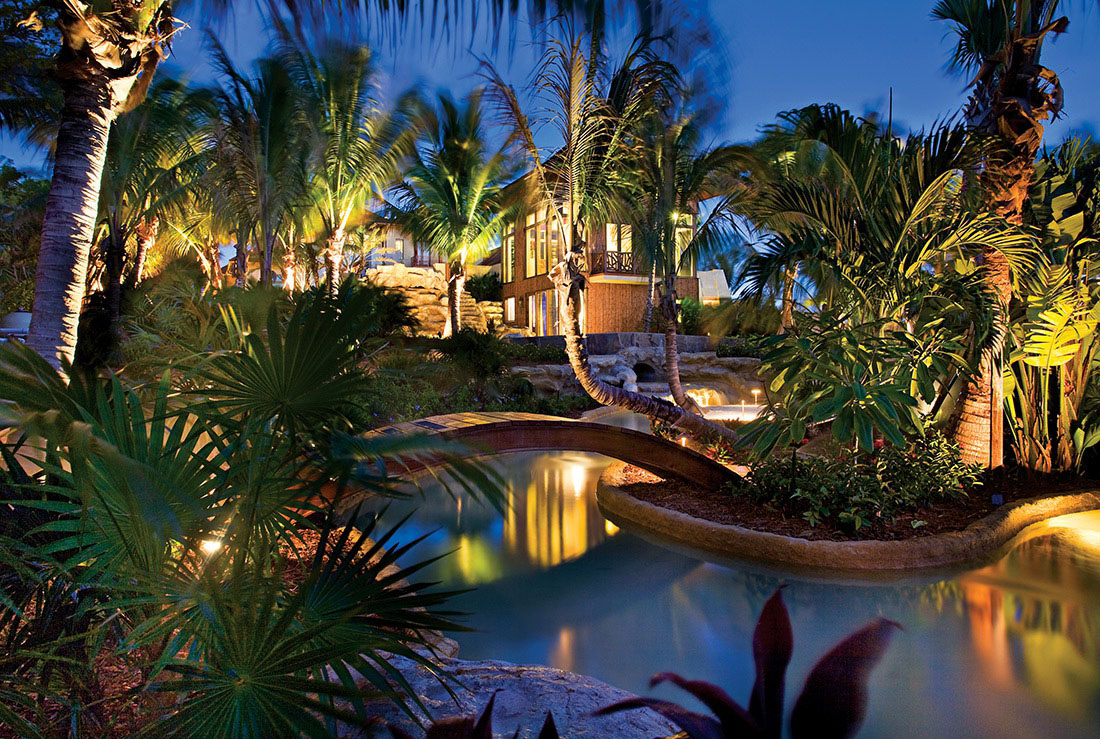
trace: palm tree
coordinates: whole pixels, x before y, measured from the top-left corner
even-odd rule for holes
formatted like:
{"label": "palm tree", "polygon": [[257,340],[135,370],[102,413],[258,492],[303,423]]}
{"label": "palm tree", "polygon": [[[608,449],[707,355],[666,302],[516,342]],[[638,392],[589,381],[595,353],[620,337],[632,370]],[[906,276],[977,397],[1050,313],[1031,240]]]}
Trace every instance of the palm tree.
{"label": "palm tree", "polygon": [[[672,397],[680,407],[693,412],[699,412],[698,406],[684,391],[680,380],[677,339],[679,304],[676,289],[677,277],[690,269],[700,256],[731,241],[735,231],[735,205],[741,190],[737,177],[753,163],[750,152],[743,147],[727,146],[703,148],[700,144],[702,133],[698,117],[689,115],[670,121],[667,116],[655,115],[647,124],[636,148],[636,159],[631,167],[637,178],[625,207],[634,226],[634,247],[651,267],[651,272],[658,280],[659,301],[665,318],[665,364]],[[717,200],[705,215],[697,214],[699,202],[717,196]]]}
{"label": "palm tree", "polygon": [[189,138],[197,129],[202,106],[202,96],[188,90],[184,84],[168,77],[154,84],[145,102],[135,110],[120,117],[111,130],[100,195],[101,218],[105,235],[102,240],[104,261],[106,265],[108,309],[113,324],[118,319],[123,275],[128,250],[133,253],[129,280],[135,284],[141,281],[147,255],[157,237],[159,220],[166,210],[183,198],[199,171],[199,155],[189,147]]}
{"label": "palm tree", "polygon": [[462,329],[460,303],[468,265],[488,252],[495,240],[503,234],[515,208],[505,204],[502,187],[510,179],[511,169],[504,151],[488,152],[482,122],[482,92],[476,91],[469,95],[461,106],[446,94],[439,95],[439,111],[424,115],[425,146],[414,153],[403,183],[395,188],[395,204],[389,215],[417,241],[446,257],[448,265],[448,316],[443,336],[448,336]]}
{"label": "palm tree", "polygon": [[[56,74],[64,98],[57,132],[51,193],[46,206],[36,284],[33,317],[27,343],[56,367],[73,356],[95,226],[100,185],[112,121],[141,102],[175,33],[183,26],[173,16],[172,0],[105,0],[92,4],[71,0],[63,0],[50,6],[56,10],[61,41]],[[268,0],[272,16],[285,4],[293,15],[333,13],[333,6],[312,0]],[[604,0],[558,0],[552,4],[603,23]],[[404,1],[374,0],[396,26],[405,20],[413,4]],[[669,15],[645,0],[636,0],[637,14],[642,28],[652,28],[659,15]],[[490,21],[502,26],[505,13],[517,13],[519,3],[489,0]],[[452,3],[431,4],[432,25],[441,16],[446,28],[464,15],[452,12]],[[230,0],[198,3],[207,16],[219,17],[231,4]],[[533,18],[539,19],[548,9],[547,2],[532,2]],[[338,12],[359,12],[359,2],[337,3]],[[0,123],[22,122],[26,116],[12,114]],[[361,0],[367,10],[376,7],[370,0]]]}
{"label": "palm tree", "polygon": [[58,368],[63,358],[71,359],[75,348],[78,319],[84,296],[86,275],[98,209],[99,190],[111,124],[120,114],[134,108],[141,100],[177,26],[165,0],[144,0],[137,2],[112,2],[102,13],[83,3],[71,0],[58,4],[58,20],[62,43],[56,69],[65,99],[56,140],[53,177],[43,225],[33,311],[28,343]]}
{"label": "palm tree", "polygon": [[828,261],[821,252],[825,245],[816,229],[807,229],[799,216],[768,209],[766,213],[759,208],[774,187],[783,187],[794,181],[817,182],[843,193],[869,191],[881,181],[881,166],[889,148],[882,144],[877,126],[834,105],[810,105],[803,108],[780,113],[776,124],[766,127],[764,136],[753,145],[757,155],[770,164],[765,170],[756,170],[750,196],[739,200],[738,211],[752,226],[759,240],[742,267],[740,279],[758,299],[771,290],[780,298],[780,334],[794,331],[796,295],[813,296],[818,303],[829,301],[837,288],[828,269],[821,269]]}
{"label": "palm tree", "polygon": [[541,101],[543,118],[558,136],[558,146],[548,158],[536,143],[535,130],[516,93],[490,65],[486,69],[490,95],[531,165],[532,195],[546,204],[563,237],[560,258],[550,277],[561,298],[566,349],[573,370],[584,390],[600,404],[618,406],[654,419],[697,437],[731,436],[730,430],[665,400],[631,392],[599,380],[589,362],[581,325],[586,288],[587,239],[593,230],[610,221],[624,195],[625,166],[629,159],[631,138],[654,110],[667,104],[677,83],[676,70],[656,57],[651,39],[639,38],[616,71],[608,77],[606,61],[599,36],[570,33],[568,42],[549,39],[533,84],[535,96]]}
{"label": "palm tree", "polygon": [[397,179],[400,161],[411,147],[415,132],[410,123],[410,98],[403,98],[392,113],[383,113],[373,95],[374,80],[370,52],[365,46],[349,44],[333,38],[322,39],[318,53],[299,35],[280,26],[279,55],[292,77],[304,110],[308,111],[305,121],[310,127],[312,154],[310,165],[311,179],[309,196],[320,222],[320,236],[325,242],[326,285],[330,294],[335,294],[342,277],[343,257],[350,221],[364,210],[373,196]]}
{"label": "palm tree", "polygon": [[304,134],[307,124],[303,103],[287,66],[278,57],[264,57],[254,63],[254,77],[244,77],[232,64],[221,45],[212,39],[213,56],[226,84],[214,92],[215,113],[210,117],[203,135],[203,145],[212,160],[209,182],[216,210],[225,222],[235,222],[238,284],[243,284],[247,275],[247,245],[255,240],[260,260],[260,278],[264,285],[271,285],[274,252],[279,234],[302,205],[307,190],[308,140]]}
{"label": "palm tree", "polygon": [[[1069,19],[1058,16],[1059,0],[940,0],[932,11],[933,18],[949,22],[958,40],[948,67],[956,72],[973,74],[973,91],[965,111],[968,124],[1001,144],[982,178],[988,193],[988,206],[997,214],[1016,224],[1023,223],[1023,212],[1047,120],[1059,116],[1064,95],[1056,73],[1039,63],[1044,37],[1065,32]],[[964,460],[997,468],[1003,463],[1003,359],[1012,289],[1010,265],[1002,256],[991,250],[983,255],[983,267],[989,284],[998,298],[998,315],[994,336],[978,372],[967,386],[956,423],[955,437],[962,447]]]}

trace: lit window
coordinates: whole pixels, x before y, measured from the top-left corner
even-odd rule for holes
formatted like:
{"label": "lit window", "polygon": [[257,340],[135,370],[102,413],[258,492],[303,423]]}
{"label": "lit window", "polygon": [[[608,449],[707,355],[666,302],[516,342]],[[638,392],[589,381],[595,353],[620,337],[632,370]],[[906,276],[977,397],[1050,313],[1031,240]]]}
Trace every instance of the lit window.
{"label": "lit window", "polygon": [[514,277],[515,241],[514,235],[508,235],[504,241],[501,258],[502,258],[501,270],[502,274],[502,282],[508,283],[513,281]]}
{"label": "lit window", "polygon": [[532,226],[525,231],[525,239],[526,247],[525,256],[526,270],[524,276],[528,278],[533,277],[536,273],[535,232]]}
{"label": "lit window", "polygon": [[515,317],[516,299],[513,297],[507,297],[504,302],[503,318],[506,323],[515,323]]}
{"label": "lit window", "polygon": [[546,223],[540,222],[538,226],[537,236],[538,240],[537,249],[537,257],[536,274],[543,274],[547,272],[547,230]]}

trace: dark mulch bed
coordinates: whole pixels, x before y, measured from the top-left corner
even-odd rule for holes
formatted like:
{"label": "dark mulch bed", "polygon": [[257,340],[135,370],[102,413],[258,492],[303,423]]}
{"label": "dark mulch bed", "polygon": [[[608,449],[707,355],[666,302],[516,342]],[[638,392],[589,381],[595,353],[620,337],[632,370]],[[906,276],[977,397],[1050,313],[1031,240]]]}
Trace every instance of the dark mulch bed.
{"label": "dark mulch bed", "polygon": [[[855,532],[825,523],[812,528],[799,514],[756,502],[728,490],[709,490],[676,480],[665,480],[639,468],[627,465],[622,474],[626,483],[618,486],[639,500],[709,521],[810,540],[901,540],[961,530],[1000,507],[992,503],[992,493],[1002,493],[1005,503],[1036,496],[1072,493],[1097,487],[1096,482],[1066,477],[1027,478],[1001,477],[975,489],[967,498],[957,501],[944,501],[931,508],[906,512],[891,520],[883,519],[874,525]],[[923,525],[913,526],[914,521],[925,521]]]}

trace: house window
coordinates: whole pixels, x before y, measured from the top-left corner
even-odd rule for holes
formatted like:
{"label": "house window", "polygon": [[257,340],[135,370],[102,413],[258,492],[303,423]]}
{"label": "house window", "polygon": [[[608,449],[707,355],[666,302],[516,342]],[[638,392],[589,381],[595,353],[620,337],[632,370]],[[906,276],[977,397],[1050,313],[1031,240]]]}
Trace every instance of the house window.
{"label": "house window", "polygon": [[536,274],[535,232],[533,226],[529,226],[525,232],[525,254],[526,268],[524,276],[528,278],[532,277]]}
{"label": "house window", "polygon": [[527,297],[527,327],[532,330],[536,329],[536,294],[529,294]]}
{"label": "house window", "polygon": [[[547,271],[547,224],[543,221],[538,224],[537,237],[537,253],[536,274],[545,274]],[[541,214],[545,214],[544,208]]]}
{"label": "house window", "polygon": [[515,240],[514,233],[505,237],[501,258],[502,258],[501,266],[502,282],[507,283],[512,282],[514,278]]}
{"label": "house window", "polygon": [[509,297],[505,299],[503,309],[503,320],[507,323],[515,323],[515,315],[516,301],[515,297]]}
{"label": "house window", "polygon": [[629,252],[632,250],[632,232],[630,224],[618,224],[610,223],[606,225],[606,251]]}

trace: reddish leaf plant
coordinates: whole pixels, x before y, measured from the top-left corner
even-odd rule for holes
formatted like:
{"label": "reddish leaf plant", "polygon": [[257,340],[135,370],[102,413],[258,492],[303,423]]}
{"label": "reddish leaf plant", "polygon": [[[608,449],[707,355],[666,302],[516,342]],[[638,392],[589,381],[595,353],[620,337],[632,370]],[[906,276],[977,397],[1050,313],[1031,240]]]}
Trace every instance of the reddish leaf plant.
{"label": "reddish leaf plant", "polygon": [[[650,680],[651,687],[668,681],[691,694],[709,709],[713,715],[696,713],[669,701],[644,697],[630,698],[602,708],[595,715],[606,715],[637,708],[650,708],[673,722],[692,739],[778,739],[782,734],[786,670],[793,650],[793,637],[789,617],[781,592],[777,590],[764,606],[752,637],[756,676],[747,711],[719,687],[703,681],[688,680],[674,673],[659,673]],[[838,739],[852,736],[863,722],[867,701],[867,681],[871,671],[884,654],[897,623],[883,618],[877,618],[841,641],[819,660],[810,673],[790,716],[790,736],[794,739]]]}
{"label": "reddish leaf plant", "polygon": [[[494,693],[479,717],[463,716],[445,718],[437,721],[427,730],[425,739],[493,739],[492,724],[491,720],[496,694]],[[542,728],[536,739],[560,739],[551,713],[548,711]],[[412,739],[411,735],[400,729],[390,726],[394,739]],[[516,739],[520,736],[518,728],[512,738]]]}

